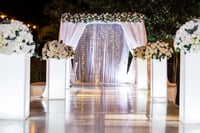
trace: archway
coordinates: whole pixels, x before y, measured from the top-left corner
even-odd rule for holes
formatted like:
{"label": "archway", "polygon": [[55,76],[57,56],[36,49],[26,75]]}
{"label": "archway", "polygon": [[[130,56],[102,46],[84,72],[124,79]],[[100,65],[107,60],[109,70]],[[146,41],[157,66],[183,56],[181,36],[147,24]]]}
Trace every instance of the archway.
{"label": "archway", "polygon": [[[68,14],[63,14],[61,23],[60,24],[59,40],[61,41],[62,40],[65,44],[73,47],[73,49],[78,51],[77,47],[80,41],[81,37],[84,33],[85,30],[88,25],[102,26],[106,27],[109,25],[113,25],[118,26],[119,30],[120,29],[123,36],[123,41],[118,45],[126,46],[123,44],[126,44],[127,48],[128,49],[123,52],[127,52],[127,56],[130,50],[131,53],[133,49],[139,46],[146,45],[147,43],[146,35],[146,31],[143,19],[142,17],[139,17],[135,14],[123,14],[120,16],[116,17],[115,15],[111,15],[107,14],[96,16],[96,14],[90,15],[89,16],[84,14],[77,14],[73,16],[71,16]],[[129,71],[127,72],[126,73],[127,67],[127,62],[128,57],[126,57],[126,59],[121,61],[125,61],[125,64],[126,68],[118,68],[122,71],[118,71],[118,75],[115,75],[115,77],[119,77],[122,79],[126,79],[126,82],[131,82],[133,83],[135,79],[135,68],[133,60],[132,60]],[[101,75],[106,73],[103,68],[103,72],[99,75],[98,76],[103,78],[96,79],[93,77],[93,82],[121,82],[120,80],[115,78],[114,80],[110,78],[105,80],[105,77],[102,77]],[[101,62],[101,64],[95,64],[99,70],[97,71],[101,71],[102,69],[98,67],[102,64],[106,64],[107,66],[106,62]],[[109,17],[115,16],[114,17],[113,22],[109,21],[108,23],[107,21],[109,15]],[[111,69],[108,73],[116,74],[116,70],[114,73]],[[91,34],[92,34],[93,37],[96,33],[95,29]],[[119,20],[121,16],[122,18],[123,21]],[[132,17],[136,15],[138,17]],[[80,61],[79,65],[82,64]],[[127,18],[125,20],[123,17]],[[116,65],[113,68],[115,69]],[[124,71],[124,73],[120,72]],[[109,31],[108,29],[106,32]],[[87,71],[85,74],[88,73]],[[90,39],[87,40],[90,41]],[[94,43],[97,44],[97,42]],[[98,40],[97,38],[96,41]],[[120,50],[121,52],[121,47]],[[123,77],[126,76],[125,78]]]}

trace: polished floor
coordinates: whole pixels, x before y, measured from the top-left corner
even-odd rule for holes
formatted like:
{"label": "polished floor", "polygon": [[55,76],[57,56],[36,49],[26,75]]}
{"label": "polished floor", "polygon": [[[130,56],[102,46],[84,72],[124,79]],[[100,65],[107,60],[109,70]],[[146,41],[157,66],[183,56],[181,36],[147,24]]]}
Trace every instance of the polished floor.
{"label": "polished floor", "polygon": [[111,84],[94,85],[90,84],[76,84],[66,91],[66,100],[50,100],[39,97],[32,100],[30,106],[30,116],[25,120],[0,120],[0,133],[200,133],[200,125],[185,125],[179,122],[178,113],[179,109],[174,103],[174,101],[176,90],[174,86],[168,88],[168,102],[152,102],[149,95],[149,90],[137,89],[134,85],[126,84],[119,84],[121,85]]}

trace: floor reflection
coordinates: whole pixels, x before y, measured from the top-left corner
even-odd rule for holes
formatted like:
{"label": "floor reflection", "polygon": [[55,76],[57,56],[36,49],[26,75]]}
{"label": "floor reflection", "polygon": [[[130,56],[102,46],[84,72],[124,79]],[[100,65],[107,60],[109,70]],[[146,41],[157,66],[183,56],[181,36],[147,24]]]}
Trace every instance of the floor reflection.
{"label": "floor reflection", "polygon": [[200,126],[196,125],[184,125],[178,122],[178,107],[172,102],[174,94],[171,87],[169,94],[170,102],[160,103],[154,103],[150,101],[149,94],[149,90],[142,90],[136,89],[134,85],[100,85],[96,86],[87,84],[79,84],[73,86],[68,90],[66,92],[66,100],[52,100],[44,99],[40,97],[31,101],[30,107],[31,107],[30,117],[26,121],[10,120],[0,120],[0,133],[72,133],[113,133],[111,132],[120,133],[141,133],[195,133],[200,132]]}

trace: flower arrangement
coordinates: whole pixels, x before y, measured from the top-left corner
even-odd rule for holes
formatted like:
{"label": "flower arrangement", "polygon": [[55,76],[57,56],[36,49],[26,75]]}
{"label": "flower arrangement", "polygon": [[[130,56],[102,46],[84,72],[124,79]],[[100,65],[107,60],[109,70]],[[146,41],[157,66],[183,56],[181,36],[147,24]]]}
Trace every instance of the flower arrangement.
{"label": "flower arrangement", "polygon": [[0,53],[3,54],[12,54],[14,53],[19,54],[24,53],[31,56],[35,53],[35,42],[33,41],[33,37],[29,28],[24,24],[20,21],[14,20],[15,21],[11,21],[7,20],[8,21],[4,21],[0,22]]}
{"label": "flower arrangement", "polygon": [[173,49],[170,47],[168,43],[162,41],[158,41],[153,43],[147,43],[149,44],[145,46],[137,47],[137,48],[133,50],[133,57],[137,58],[146,59],[156,59],[161,61],[163,59],[167,59],[171,58],[173,53]]}
{"label": "flower arrangement", "polygon": [[132,56],[133,54],[133,58],[147,59],[146,58],[145,52],[146,50],[146,46],[139,46],[141,47],[136,47],[133,51]]}
{"label": "flower arrangement", "polygon": [[171,58],[173,53],[173,49],[170,47],[168,43],[162,41],[158,41],[153,43],[148,43],[147,48],[145,52],[146,58],[157,59],[161,61],[163,59],[167,59]]}
{"label": "flower arrangement", "polygon": [[191,20],[182,25],[177,31],[176,34],[174,41],[174,45],[175,51],[181,52],[180,51],[182,50],[185,54],[190,52],[193,51],[199,51],[200,49],[200,19],[194,19],[192,20]]}
{"label": "flower arrangement", "polygon": [[52,41],[46,42],[43,48],[42,49],[42,59],[45,60],[49,58],[64,59],[70,58],[74,57],[75,53],[73,49],[72,48],[72,47],[66,45],[61,42],[57,41],[58,40],[54,40]]}
{"label": "flower arrangement", "polygon": [[105,23],[112,22],[136,22],[140,21],[139,22],[143,21],[144,17],[144,15],[138,13],[124,12],[122,13],[118,13],[112,14],[108,13],[96,14],[98,13],[93,14],[87,13],[89,14],[81,13],[75,14],[73,15],[69,13],[66,13],[62,14],[61,19],[62,17],[62,22],[69,22],[76,23],[80,22],[84,23],[91,22],[107,22]]}

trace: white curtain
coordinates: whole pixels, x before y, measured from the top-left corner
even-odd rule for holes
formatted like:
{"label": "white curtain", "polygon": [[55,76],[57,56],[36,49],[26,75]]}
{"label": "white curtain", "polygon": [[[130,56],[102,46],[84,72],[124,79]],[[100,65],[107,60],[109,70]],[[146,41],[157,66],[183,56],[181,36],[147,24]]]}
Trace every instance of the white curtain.
{"label": "white curtain", "polygon": [[[125,23],[120,23],[121,26],[124,32],[125,39],[127,43],[128,47],[129,45],[129,50],[132,52],[133,49],[140,46],[147,45],[147,40],[146,31],[145,27],[144,22],[131,23],[123,22]],[[136,63],[134,59],[133,59],[130,64],[130,68],[127,74],[127,78],[126,76],[127,82],[134,83],[135,83],[135,78],[136,74],[135,70],[136,64],[134,63]]]}
{"label": "white curtain", "polygon": [[72,46],[76,51],[76,55],[74,60],[78,62],[78,68],[77,72],[78,76],[78,79],[86,82],[105,83],[129,82],[134,83],[135,79],[135,63],[133,59],[131,63],[128,73],[127,71],[128,54],[133,48],[147,44],[146,33],[144,22],[139,22],[133,23],[129,22],[119,23],[86,23],[88,24],[83,23],[79,23],[75,24],[66,22],[65,23],[61,22],[60,28],[59,39],[63,41],[67,45]]}
{"label": "white curtain", "polygon": [[129,50],[125,40],[121,26],[117,24],[90,24],[92,25],[87,25],[85,30],[80,39],[78,46],[76,50],[76,55],[74,61],[79,63],[78,72],[78,79],[81,79],[82,82],[103,83],[118,83],[125,79],[127,74],[127,70],[128,58]]}
{"label": "white curtain", "polygon": [[76,23],[78,24],[70,23],[62,23],[62,20],[60,26],[59,40],[62,40],[64,44],[71,46],[72,46],[74,50],[76,49],[77,45],[82,34],[83,33],[86,26],[86,24],[84,23]]}

